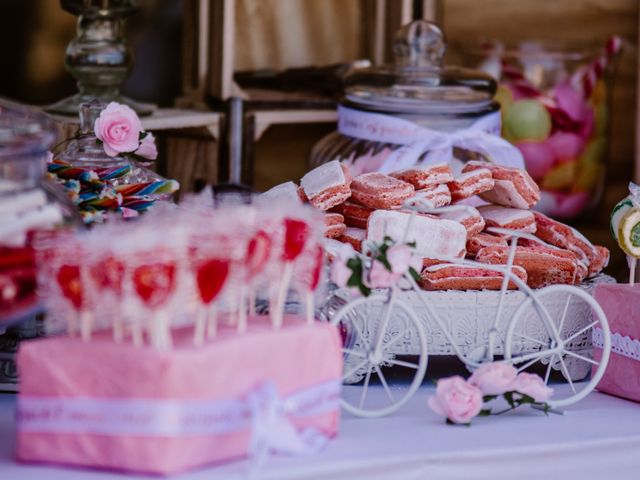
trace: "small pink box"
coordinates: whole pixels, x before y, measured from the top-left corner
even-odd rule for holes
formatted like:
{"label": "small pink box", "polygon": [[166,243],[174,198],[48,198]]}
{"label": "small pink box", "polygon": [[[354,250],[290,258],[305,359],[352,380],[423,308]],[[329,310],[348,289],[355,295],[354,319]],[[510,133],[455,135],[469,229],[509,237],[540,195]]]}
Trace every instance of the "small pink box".
{"label": "small pink box", "polygon": [[20,377],[17,417],[17,459],[28,462],[39,462],[168,475],[202,466],[247,456],[255,419],[250,400],[267,384],[278,394],[278,406],[287,405],[286,418],[299,430],[306,429],[330,438],[336,435],[339,421],[339,391],[342,372],[341,340],[336,328],[326,323],[307,324],[295,317],[286,318],[282,330],[274,331],[264,317],[250,319],[248,332],[239,335],[231,328],[221,328],[215,340],[200,347],[192,346],[192,328],[174,331],[174,349],[161,352],[150,347],[136,348],[129,344],[114,344],[106,335],[85,343],[77,338],[55,337],[22,343],[17,360]]}
{"label": "small pink box", "polygon": [[[627,284],[596,284],[594,296],[603,309],[608,319],[612,337],[612,349],[607,368],[603,377],[597,386],[597,390],[624,398],[640,402],[640,285],[631,286]],[[599,341],[599,331],[594,332],[595,355],[596,361],[600,359],[602,348],[597,348]]]}

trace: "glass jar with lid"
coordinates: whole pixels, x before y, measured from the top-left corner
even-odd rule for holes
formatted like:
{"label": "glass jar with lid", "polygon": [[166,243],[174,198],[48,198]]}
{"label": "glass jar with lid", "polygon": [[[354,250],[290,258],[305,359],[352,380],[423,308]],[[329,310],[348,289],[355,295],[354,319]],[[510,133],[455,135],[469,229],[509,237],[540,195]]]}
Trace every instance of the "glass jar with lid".
{"label": "glass jar with lid", "polygon": [[346,163],[354,175],[374,171],[390,172],[420,164],[451,162],[455,172],[465,160],[481,158],[519,167],[523,166],[521,154],[512,146],[500,138],[500,106],[493,99],[497,87],[494,78],[482,72],[442,65],[446,46],[442,32],[435,24],[422,20],[417,20],[405,26],[397,33],[394,45],[395,64],[355,70],[345,80],[345,93],[338,106],[338,130],[321,139],[312,149],[310,161],[312,167],[337,159]]}
{"label": "glass jar with lid", "polygon": [[40,303],[35,293],[36,281],[36,269],[31,241],[34,231],[55,229],[64,226],[81,225],[81,221],[73,205],[59,189],[44,178],[45,166],[50,155],[49,150],[54,143],[57,135],[57,128],[51,119],[37,110],[32,110],[5,100],[0,100],[0,331],[9,325],[30,318],[40,310]]}
{"label": "glass jar with lid", "polygon": [[151,163],[140,157],[136,160],[124,155],[109,156],[95,135],[94,126],[96,120],[106,105],[96,99],[82,105],[80,109],[80,126],[78,134],[69,141],[64,151],[55,155],[53,161],[48,164],[49,177],[59,184],[75,204],[85,224],[101,223],[111,214],[121,215],[125,218],[134,217],[150,208],[158,201],[173,201],[173,194],[180,188],[177,181],[167,179],[148,168]]}

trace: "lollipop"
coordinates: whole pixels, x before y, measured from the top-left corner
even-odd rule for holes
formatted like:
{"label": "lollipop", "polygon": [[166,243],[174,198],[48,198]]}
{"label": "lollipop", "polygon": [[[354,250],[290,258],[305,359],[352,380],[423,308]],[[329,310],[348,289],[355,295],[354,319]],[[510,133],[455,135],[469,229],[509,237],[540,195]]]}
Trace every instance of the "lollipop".
{"label": "lollipop", "polygon": [[[125,266],[123,262],[110,255],[94,263],[90,268],[90,276],[97,288],[98,294],[108,298],[108,304],[106,305],[112,319],[113,338],[116,343],[122,343],[124,336],[124,312],[118,312],[117,307],[122,304],[122,291],[125,274]],[[142,341],[141,333],[139,329],[134,332],[134,344],[140,345]]]}
{"label": "lollipop", "polygon": [[281,280],[278,287],[278,291],[275,304],[271,309],[272,326],[277,329],[282,325],[283,320],[284,306],[287,294],[292,277],[294,261],[298,258],[303,251],[310,233],[310,227],[305,221],[294,218],[286,217],[283,221],[282,226],[284,229],[284,236],[281,259],[284,265]]}
{"label": "lollipop", "polygon": [[175,291],[177,266],[175,260],[170,259],[162,260],[149,259],[140,265],[134,268],[132,274],[132,279],[135,291],[144,306],[152,315],[151,322],[149,326],[152,345],[158,348],[166,348],[172,345],[171,335],[169,327],[170,319],[169,315],[165,308]]}
{"label": "lollipop", "polygon": [[[268,233],[263,230],[258,230],[248,242],[246,251],[244,268],[245,270],[245,282],[248,286],[249,292],[248,298],[250,315],[255,315],[255,286],[257,277],[263,272],[269,260],[272,249],[272,241]],[[238,324],[238,331],[243,332],[246,328],[246,323],[241,320]],[[242,308],[244,312],[244,304]]]}
{"label": "lollipop", "polygon": [[63,298],[67,300],[71,307],[72,312],[69,312],[67,318],[68,331],[69,335],[74,336],[76,332],[78,323],[80,324],[81,339],[88,342],[91,338],[93,323],[93,317],[87,308],[87,303],[85,287],[83,284],[83,277],[80,265],[75,263],[65,263],[59,267],[56,276],[56,280]]}
{"label": "lollipop", "polygon": [[614,208],[611,215],[610,226],[612,234],[617,241],[622,250],[626,253],[630,271],[629,280],[630,285],[634,285],[637,260],[640,256],[640,186],[630,182],[629,189],[630,195],[618,203]]}
{"label": "lollipop", "polygon": [[219,258],[206,258],[202,260],[194,262],[195,275],[199,298],[205,308],[201,311],[196,320],[196,324],[194,334],[194,344],[199,345],[203,344],[206,329],[207,338],[214,338],[217,330],[217,314],[214,301],[219,295],[224,286],[229,274],[230,264],[230,260]]}
{"label": "lollipop", "polygon": [[309,249],[304,253],[304,261],[301,261],[301,267],[299,272],[297,272],[298,282],[298,288],[301,289],[304,298],[305,316],[307,323],[312,323],[314,319],[314,293],[319,286],[322,275],[324,264],[324,249],[320,244],[309,242],[311,244]]}

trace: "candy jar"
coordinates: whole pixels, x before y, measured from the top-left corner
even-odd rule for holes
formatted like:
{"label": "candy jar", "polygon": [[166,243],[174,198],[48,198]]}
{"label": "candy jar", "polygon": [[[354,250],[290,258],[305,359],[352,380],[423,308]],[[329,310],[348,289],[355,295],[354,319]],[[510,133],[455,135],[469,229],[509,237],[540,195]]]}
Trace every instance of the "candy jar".
{"label": "candy jar", "polygon": [[606,44],[603,50],[549,48],[533,42],[526,42],[513,49],[497,44],[481,49],[467,48],[470,61],[480,65],[481,69],[491,74],[500,82],[496,98],[501,103],[503,136],[519,148],[523,155],[528,171],[541,187],[541,200],[535,208],[557,218],[572,219],[597,204],[603,188],[609,129],[608,88],[612,64],[620,47],[620,40],[614,36]]}
{"label": "candy jar", "polygon": [[310,163],[314,166],[338,159],[347,164],[353,175],[373,171],[389,172],[423,164],[451,162],[455,170],[460,169],[463,161],[471,158],[490,157],[495,161],[519,166],[522,158],[515,148],[500,138],[500,119],[499,104],[493,100],[497,83],[488,75],[482,72],[442,65],[446,46],[442,32],[435,24],[422,20],[417,20],[403,27],[398,33],[394,44],[395,64],[355,70],[345,79],[345,92],[338,105],[338,130],[321,139],[312,150]]}
{"label": "candy jar", "polygon": [[76,205],[85,223],[103,222],[108,212],[120,213],[124,218],[134,217],[150,208],[157,201],[171,201],[178,188],[178,182],[166,179],[151,170],[141,163],[123,155],[109,156],[95,135],[94,125],[105,105],[96,100],[81,105],[79,134],[70,140],[63,152],[55,156],[53,161],[48,164],[48,170],[50,177],[60,184]]}
{"label": "candy jar", "polygon": [[33,251],[31,246],[35,231],[52,229],[65,225],[79,224],[79,218],[73,206],[61,191],[43,179],[48,153],[56,138],[57,131],[53,121],[41,113],[2,100],[0,104],[0,330],[15,321],[29,317],[39,310],[39,303],[35,294],[36,270]]}
{"label": "candy jar", "polygon": [[34,111],[0,99],[0,390],[16,391],[17,375],[13,358],[21,339],[37,336],[41,329],[35,315],[43,310],[40,299],[36,294],[36,267],[33,247],[34,238],[43,230],[57,229],[66,225],[82,225],[73,205],[56,186],[43,179],[48,153],[56,138],[57,130],[51,119],[39,112]]}

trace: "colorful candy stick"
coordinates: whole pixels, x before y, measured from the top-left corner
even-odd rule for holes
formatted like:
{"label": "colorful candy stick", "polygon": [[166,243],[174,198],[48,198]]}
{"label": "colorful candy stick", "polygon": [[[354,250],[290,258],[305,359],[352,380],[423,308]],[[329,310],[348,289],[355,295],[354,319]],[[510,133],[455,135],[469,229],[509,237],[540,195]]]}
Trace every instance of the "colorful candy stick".
{"label": "colorful candy stick", "polygon": [[111,180],[121,178],[127,175],[132,171],[130,165],[123,165],[125,166],[102,168],[96,169],[96,173],[101,180]]}
{"label": "colorful candy stick", "polygon": [[123,197],[121,206],[134,210],[139,212],[144,211],[154,205],[155,201],[156,200],[145,197],[130,196],[128,197]]}
{"label": "colorful candy stick", "polygon": [[140,196],[145,195],[150,195],[171,194],[177,191],[179,187],[179,183],[174,180],[167,180],[163,181],[145,182],[116,186],[116,191],[124,196],[129,196],[136,195]]}
{"label": "colorful candy stick", "polygon": [[47,164],[47,170],[62,179],[75,179],[84,182],[88,182],[98,180],[98,176],[94,171],[87,169],[73,166],[63,162],[55,161]]}

